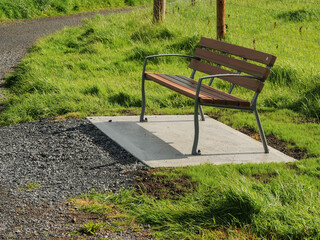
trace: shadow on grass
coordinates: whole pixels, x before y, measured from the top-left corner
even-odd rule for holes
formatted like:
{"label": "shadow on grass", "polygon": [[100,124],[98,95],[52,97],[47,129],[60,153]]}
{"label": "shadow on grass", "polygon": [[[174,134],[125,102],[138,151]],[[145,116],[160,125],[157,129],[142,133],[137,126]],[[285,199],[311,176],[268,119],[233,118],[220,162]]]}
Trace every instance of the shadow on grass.
{"label": "shadow on grass", "polygon": [[209,226],[212,228],[224,226],[226,227],[233,226],[240,227],[251,223],[255,214],[258,214],[261,208],[250,196],[244,193],[238,193],[232,190],[227,190],[225,193],[225,197],[220,199],[216,201],[209,196],[212,199],[207,199],[202,207],[200,211],[197,210],[193,212],[184,212],[179,215],[174,216],[175,221],[184,224],[189,225],[193,222],[193,226],[204,227]]}

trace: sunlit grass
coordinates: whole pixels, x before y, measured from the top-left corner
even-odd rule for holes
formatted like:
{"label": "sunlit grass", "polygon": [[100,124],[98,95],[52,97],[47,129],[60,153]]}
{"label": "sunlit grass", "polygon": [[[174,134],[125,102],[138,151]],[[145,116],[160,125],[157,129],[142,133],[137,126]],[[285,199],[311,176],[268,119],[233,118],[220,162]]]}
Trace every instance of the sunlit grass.
{"label": "sunlit grass", "polygon": [[[155,174],[164,176],[168,175],[168,179],[174,180],[174,176],[186,176],[199,184],[195,189],[178,199],[160,198],[135,190],[123,190],[118,193],[96,193],[84,195],[81,199],[92,199],[102,204],[111,204],[124,213],[123,217],[135,222],[151,226],[155,237],[159,239],[270,239],[316,239],[320,237],[319,175],[319,167],[320,159],[311,159],[288,164],[281,163],[263,164],[227,165],[217,166],[207,164],[198,166],[170,169],[163,169]],[[165,191],[166,187],[163,184],[163,188],[155,189],[153,191]],[[156,178],[147,180],[154,182]],[[91,207],[87,206],[86,211]]]}
{"label": "sunlit grass", "polygon": [[128,6],[132,6],[143,5],[151,2],[147,0],[22,0],[1,0],[0,5],[0,20],[17,19],[28,19],[40,17],[71,14],[82,12],[99,10],[109,8],[118,8]]}

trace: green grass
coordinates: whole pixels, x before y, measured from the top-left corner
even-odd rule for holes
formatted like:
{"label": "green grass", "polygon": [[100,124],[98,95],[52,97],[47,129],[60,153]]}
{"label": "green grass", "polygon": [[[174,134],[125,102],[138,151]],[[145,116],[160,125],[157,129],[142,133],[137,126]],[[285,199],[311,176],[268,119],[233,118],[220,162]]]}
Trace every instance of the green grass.
{"label": "green grass", "polygon": [[[207,165],[170,169],[161,169],[161,175],[168,175],[172,181],[173,176],[187,176],[193,181],[197,182],[198,186],[192,191],[177,199],[163,198],[157,198],[135,190],[124,190],[117,194],[111,193],[97,193],[84,195],[81,199],[89,199],[105,204],[109,204],[123,212],[123,217],[139,223],[151,225],[154,235],[159,239],[299,239],[320,239],[320,205],[319,196],[320,184],[319,180],[320,174],[320,159],[310,159],[288,164],[261,164],[227,165],[216,166],[207,164]],[[89,205],[83,209],[90,209]]]}
{"label": "green grass", "polygon": [[80,234],[93,235],[101,230],[117,231],[121,231],[121,229],[118,229],[115,227],[103,222],[98,222],[94,223],[91,221],[89,221],[89,222],[80,227],[80,229],[73,234]]}
{"label": "green grass", "polygon": [[17,190],[22,191],[32,191],[33,189],[37,189],[41,188],[41,185],[37,184],[39,183],[29,182],[26,186],[22,188],[18,188]]}
{"label": "green grass", "polygon": [[[261,114],[261,119],[266,136],[272,134],[277,138],[285,142],[289,143],[288,147],[304,149],[308,152],[309,155],[320,156],[320,127],[318,122],[309,122],[305,117],[286,109],[277,110],[273,108],[265,108]],[[230,125],[234,128],[239,129],[242,127],[253,129],[258,132],[257,125],[253,114],[236,111],[229,111],[221,115],[219,120]]]}
{"label": "green grass", "polygon": [[59,15],[71,14],[88,11],[92,11],[104,9],[109,8],[117,8],[127,6],[133,6],[146,4],[151,2],[148,0],[22,0],[1,0],[0,5],[0,20],[17,19],[29,19],[39,17]]}

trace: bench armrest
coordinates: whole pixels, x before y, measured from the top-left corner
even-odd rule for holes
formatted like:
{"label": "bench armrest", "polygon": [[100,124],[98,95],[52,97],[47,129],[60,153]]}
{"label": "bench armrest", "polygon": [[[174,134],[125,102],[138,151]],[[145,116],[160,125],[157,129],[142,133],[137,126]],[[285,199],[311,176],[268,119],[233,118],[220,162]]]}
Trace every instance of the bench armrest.
{"label": "bench armrest", "polygon": [[193,56],[189,55],[173,54],[161,54],[157,55],[151,55],[146,57],[144,63],[143,69],[143,73],[142,73],[144,77],[144,75],[147,63],[148,60],[152,58],[161,57],[169,57],[167,56],[182,57],[187,58],[200,59],[200,58]]}
{"label": "bench armrest", "polygon": [[160,54],[158,55],[151,55],[146,57],[145,59],[148,59],[158,57],[174,56],[180,57],[195,58],[196,58],[196,57],[189,55],[173,54]]}

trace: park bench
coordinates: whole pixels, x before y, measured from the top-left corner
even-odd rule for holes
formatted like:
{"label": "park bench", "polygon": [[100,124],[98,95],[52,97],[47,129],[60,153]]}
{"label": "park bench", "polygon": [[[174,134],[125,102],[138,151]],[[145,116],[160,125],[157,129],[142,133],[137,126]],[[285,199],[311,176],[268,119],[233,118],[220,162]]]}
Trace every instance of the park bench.
{"label": "park bench", "polygon": [[[197,150],[199,135],[199,112],[200,110],[201,121],[205,120],[201,105],[208,106],[247,110],[252,111],[255,116],[265,153],[269,152],[266,139],[259,117],[257,110],[257,99],[264,86],[264,82],[270,74],[270,69],[275,63],[276,57],[272,55],[251,49],[207,38],[202,37],[195,51],[193,56],[174,54],[167,54],[147,56],[144,63],[142,78],[142,108],[140,118],[140,123],[148,120],[144,118],[145,110],[145,80],[150,80],[195,100],[194,113],[194,140],[192,150],[194,156],[202,153]],[[156,73],[146,72],[147,61],[152,58],[165,57],[168,56],[173,56],[190,58],[191,60],[189,67],[193,70],[190,77],[179,75],[171,75],[163,73]],[[232,93],[234,89],[235,85],[245,88],[254,92],[251,102],[233,95]],[[213,87],[212,84],[215,77],[229,82],[231,86],[228,92],[225,92]],[[206,74],[204,77],[200,77],[198,81],[194,80],[196,71]],[[208,84],[201,83],[205,80],[209,81]]]}

